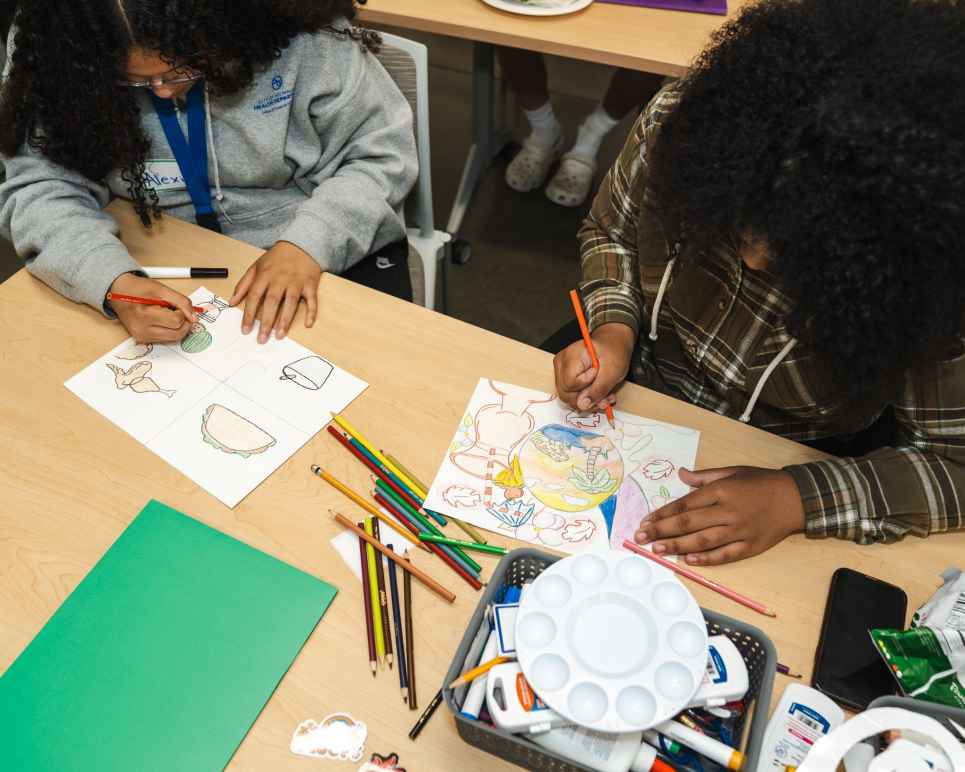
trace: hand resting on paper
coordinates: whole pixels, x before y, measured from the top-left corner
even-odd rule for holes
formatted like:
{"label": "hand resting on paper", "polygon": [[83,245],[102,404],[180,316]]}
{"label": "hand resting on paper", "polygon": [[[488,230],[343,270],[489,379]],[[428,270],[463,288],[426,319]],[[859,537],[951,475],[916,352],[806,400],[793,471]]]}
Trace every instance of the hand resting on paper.
{"label": "hand resting on paper", "polygon": [[680,480],[696,489],[686,495],[656,510],[640,522],[634,538],[639,545],[653,543],[653,552],[666,555],[684,555],[687,563],[693,565],[713,565],[735,561],[764,552],[789,535],[803,530],[805,525],[804,510],[796,484],[790,474],[784,471],[750,467],[728,467],[694,472],[681,468]]}
{"label": "hand resting on paper", "polygon": [[110,288],[113,293],[161,299],[175,306],[175,310],[159,306],[143,305],[120,301],[107,301],[121,323],[137,343],[167,343],[180,341],[189,333],[195,321],[195,317],[190,299],[157,281],[126,272],[115,279]]}
{"label": "hand resting on paper", "polygon": [[234,306],[244,300],[244,313],[242,323],[243,334],[251,333],[256,317],[259,323],[258,342],[265,343],[273,332],[278,340],[286,336],[300,302],[303,298],[307,306],[305,326],[312,327],[317,314],[317,296],[321,270],[317,262],[300,248],[288,242],[279,241],[250,266],[237,285],[229,303]]}
{"label": "hand resting on paper", "polygon": [[618,323],[608,323],[597,328],[591,336],[600,365],[599,370],[592,366],[591,359],[582,339],[572,344],[556,355],[554,359],[555,378],[557,393],[561,400],[578,410],[605,409],[606,405],[616,403],[615,391],[626,378],[635,342],[634,332],[629,326]]}

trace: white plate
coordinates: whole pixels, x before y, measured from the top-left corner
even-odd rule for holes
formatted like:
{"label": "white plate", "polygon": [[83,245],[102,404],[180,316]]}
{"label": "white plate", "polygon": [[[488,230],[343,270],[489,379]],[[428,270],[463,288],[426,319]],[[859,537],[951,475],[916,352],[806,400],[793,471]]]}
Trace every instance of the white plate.
{"label": "white plate", "polygon": [[588,553],[561,559],[544,571],[524,594],[517,617],[515,638],[519,663],[534,691],[555,711],[581,726],[604,732],[626,732],[647,729],[678,714],[688,706],[700,683],[708,658],[706,623],[695,599],[670,570],[622,550],[604,553]]}
{"label": "white plate", "polygon": [[488,5],[500,10],[523,15],[538,16],[558,16],[573,13],[581,10],[592,4],[593,0],[576,0],[568,5],[560,7],[548,7],[534,6],[513,0],[482,0]]}

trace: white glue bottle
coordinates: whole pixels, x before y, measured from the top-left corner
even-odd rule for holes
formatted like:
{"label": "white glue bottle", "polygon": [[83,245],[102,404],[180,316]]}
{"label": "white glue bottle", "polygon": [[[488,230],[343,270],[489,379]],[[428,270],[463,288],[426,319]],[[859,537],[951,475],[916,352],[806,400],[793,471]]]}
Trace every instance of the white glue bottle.
{"label": "white glue bottle", "polygon": [[844,722],[843,710],[829,698],[816,690],[801,684],[793,683],[787,686],[766,728],[756,772],[783,772],[786,766],[799,766],[804,760],[808,752],[816,741]]}

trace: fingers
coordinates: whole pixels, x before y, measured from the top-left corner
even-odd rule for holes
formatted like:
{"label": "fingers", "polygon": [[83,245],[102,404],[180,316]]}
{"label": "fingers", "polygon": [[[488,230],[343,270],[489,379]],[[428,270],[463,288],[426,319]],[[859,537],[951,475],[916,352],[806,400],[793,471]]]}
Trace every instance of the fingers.
{"label": "fingers", "polygon": [[681,481],[691,487],[698,488],[702,486],[731,476],[738,472],[743,468],[734,466],[696,471],[689,470],[681,468],[678,475]]}
{"label": "fingers", "polygon": [[302,295],[305,300],[307,305],[305,326],[310,328],[314,325],[317,314],[318,307],[317,296],[317,281],[316,283],[307,285],[303,288]]}
{"label": "fingers", "polygon": [[554,357],[554,368],[557,391],[560,398],[572,406],[580,409],[588,409],[590,405],[585,408],[581,408],[577,402],[577,395],[584,389],[596,378],[597,370],[592,367],[590,358],[581,341],[569,346]]}
{"label": "fingers", "polygon": [[656,554],[675,555],[686,555],[694,553],[702,553],[725,546],[740,538],[733,527],[726,525],[717,525],[703,528],[694,532],[654,542],[650,547]]}
{"label": "fingers", "polygon": [[248,335],[252,330],[259,307],[267,289],[267,282],[261,281],[246,289],[244,312],[242,322],[242,333]]}
{"label": "fingers", "polygon": [[294,288],[287,288],[284,299],[276,320],[274,324],[274,330],[276,339],[280,339],[284,338],[288,331],[295,314],[297,310],[300,297],[299,293]]}
{"label": "fingers", "polygon": [[651,523],[664,519],[681,515],[685,512],[709,507],[719,502],[719,491],[715,488],[708,486],[692,491],[684,496],[661,507],[651,513],[648,517],[641,520],[640,529],[644,529]]}
{"label": "fingers", "polygon": [[286,293],[285,288],[272,285],[266,289],[262,300],[260,312],[258,318],[259,322],[258,343],[264,344],[267,341],[275,323],[281,304],[283,301]]}
{"label": "fingers", "polygon": [[247,270],[238,283],[229,301],[230,306],[236,306],[248,293],[256,277],[257,273],[256,264],[252,264]]}
{"label": "fingers", "polygon": [[163,285],[159,285],[160,289],[157,293],[159,297],[175,306],[183,317],[183,319],[193,324],[195,320],[195,315],[193,309],[193,305],[188,297]]}
{"label": "fingers", "polygon": [[659,520],[644,519],[640,523],[634,538],[639,543],[652,543],[670,540],[711,527],[729,524],[731,521],[724,507],[713,505],[702,508],[685,510]]}
{"label": "fingers", "polygon": [[736,561],[750,556],[752,551],[747,541],[739,540],[702,553],[685,555],[685,560],[688,564],[706,566],[718,565]]}
{"label": "fingers", "polygon": [[138,341],[142,343],[172,343],[181,341],[190,331],[192,323],[185,320],[179,327],[173,328],[157,325],[152,325],[145,328],[143,337]]}

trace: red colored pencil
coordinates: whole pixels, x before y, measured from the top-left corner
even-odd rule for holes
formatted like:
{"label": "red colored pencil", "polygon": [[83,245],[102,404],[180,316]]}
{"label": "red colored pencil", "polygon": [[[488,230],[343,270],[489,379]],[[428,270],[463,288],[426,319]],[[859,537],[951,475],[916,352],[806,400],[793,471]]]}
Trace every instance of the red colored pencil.
{"label": "red colored pencil", "polygon": [[736,602],[762,614],[772,617],[777,617],[776,613],[762,604],[701,575],[696,572],[668,560],[638,545],[629,538],[622,543],[625,548],[637,554],[661,565],[677,574],[685,577]]}
{"label": "red colored pencil", "polygon": [[[436,544],[432,543],[426,543],[427,546],[468,583],[476,590],[481,589],[482,585],[478,580],[467,572]],[[375,500],[384,508],[401,518],[403,516],[399,511],[398,507],[394,506],[377,492],[374,495]],[[406,521],[411,527],[414,533],[418,533],[418,529],[407,520]]]}
{"label": "red colored pencil", "polygon": [[373,463],[353,445],[349,442],[348,438],[336,429],[330,424],[327,429],[342,445],[405,500],[411,506],[417,510],[422,509],[422,504],[413,499],[411,495],[397,484],[386,474],[384,470],[378,467]]}
{"label": "red colored pencil", "polygon": [[[591,339],[587,323],[579,296],[575,289],[570,291],[570,297],[586,348],[591,358],[592,366],[599,371],[599,361]],[[612,407],[608,402],[605,408],[607,417],[611,427],[615,428],[615,422]]]}
{"label": "red colored pencil", "polygon": [[[377,659],[372,618],[370,585],[368,579],[368,565],[366,549],[366,543],[363,539],[359,538],[362,580],[362,591],[367,639],[369,659],[369,663],[374,677],[377,670]],[[364,524],[358,523],[359,527],[364,529]]]}
{"label": "red colored pencil", "polygon": [[[110,292],[106,295],[106,300],[113,300],[136,304],[164,307],[170,310],[178,310],[176,306],[169,302],[158,298],[147,298],[139,296],[134,296]],[[193,311],[197,313],[203,313],[206,309],[196,306],[192,306]]]}

